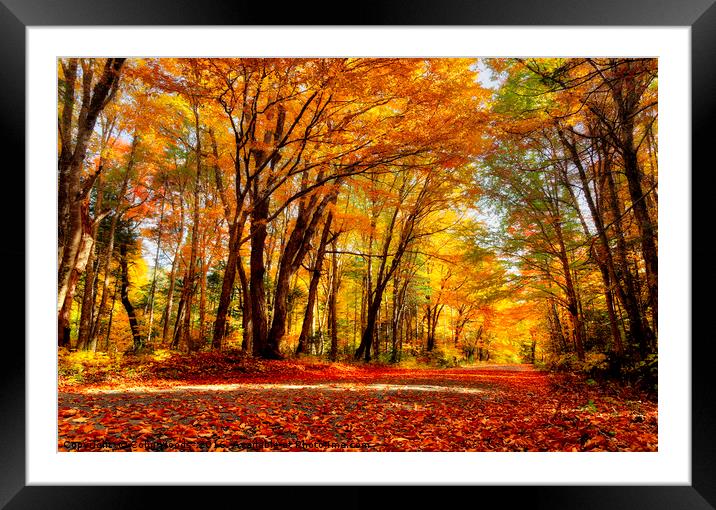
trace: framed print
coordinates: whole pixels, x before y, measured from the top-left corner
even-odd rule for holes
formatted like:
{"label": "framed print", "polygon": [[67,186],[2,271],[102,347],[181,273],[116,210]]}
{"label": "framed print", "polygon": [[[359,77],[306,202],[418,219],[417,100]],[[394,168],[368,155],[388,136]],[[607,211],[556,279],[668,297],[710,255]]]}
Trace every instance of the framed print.
{"label": "framed print", "polygon": [[[25,301],[17,295],[18,282],[3,293],[10,326],[21,324],[15,311],[23,301],[25,321],[20,333],[26,338],[22,347],[16,334],[7,334],[8,363],[3,371],[3,440],[0,450],[6,470],[0,487],[0,502],[7,508],[116,508],[141,504],[149,490],[158,491],[167,505],[192,504],[186,489],[177,487],[146,488],[147,485],[241,485],[241,492],[250,489],[260,496],[269,490],[276,504],[290,504],[296,500],[315,502],[325,485],[341,486],[335,488],[340,499],[356,506],[371,504],[373,497],[370,485],[403,485],[397,493],[402,502],[442,501],[458,487],[466,496],[482,499],[485,489],[499,498],[509,485],[509,500],[541,508],[716,508],[714,401],[707,376],[712,358],[711,330],[705,325],[710,314],[711,266],[713,250],[694,241],[710,238],[711,201],[708,180],[713,178],[707,163],[711,158],[708,150],[714,105],[715,72],[712,62],[716,59],[716,9],[710,0],[665,3],[640,0],[622,6],[618,1],[601,3],[551,1],[538,6],[522,0],[504,2],[416,2],[409,7],[393,1],[356,6],[353,17],[336,19],[331,10],[307,9],[304,5],[274,12],[270,7],[209,0],[208,3],[159,0],[148,4],[77,0],[71,2],[0,0],[3,70],[2,91],[5,154],[22,154],[19,164],[7,165],[7,175],[18,179],[8,189],[14,197],[23,197],[19,205],[6,205],[5,214],[12,215],[6,223],[4,252],[10,276],[19,275],[19,263],[24,260]],[[585,75],[600,81],[598,94],[614,86],[614,83],[633,70],[631,63],[625,64],[628,73],[618,63],[600,68],[599,58],[634,59],[640,76],[649,76],[641,93],[653,94],[654,101],[621,116],[621,126],[634,123],[634,117],[649,115],[633,158],[644,158],[644,164],[653,169],[653,189],[656,189],[656,167],[663,182],[661,206],[658,209],[659,243],[662,273],[656,271],[656,244],[644,242],[649,235],[647,207],[657,208],[651,201],[649,206],[634,197],[643,193],[634,191],[625,155],[623,189],[616,191],[615,185],[603,184],[613,202],[591,205],[590,185],[599,196],[596,184],[588,183],[580,166],[579,143],[587,147],[599,129],[589,127],[589,134],[578,141],[575,138],[588,120],[564,120],[555,108],[549,135],[541,148],[557,145],[565,150],[559,157],[572,153],[571,166],[555,177],[575,193],[570,195],[574,209],[573,227],[590,237],[590,229],[605,235],[610,227],[599,226],[598,207],[611,207],[603,216],[613,223],[619,221],[618,212],[634,218],[612,245],[607,239],[595,241],[604,244],[607,255],[595,248],[584,251],[594,270],[590,274],[574,269],[565,252],[562,262],[566,281],[573,270],[575,277],[585,278],[585,290],[594,282],[619,280],[623,270],[638,275],[639,296],[645,296],[643,301],[631,305],[627,290],[616,289],[622,293],[615,312],[629,317],[629,335],[643,360],[651,359],[645,353],[656,354],[656,326],[662,331],[658,345],[658,371],[654,368],[654,384],[658,382],[658,414],[650,403],[629,401],[638,410],[629,415],[625,436],[634,437],[635,446],[624,446],[612,437],[616,434],[608,428],[593,428],[598,431],[594,437],[575,434],[565,425],[565,436],[573,437],[575,443],[563,449],[525,446],[514,449],[485,447],[490,440],[470,449],[397,449],[393,441],[390,448],[378,448],[376,451],[225,451],[212,442],[209,451],[200,448],[145,451],[133,444],[129,448],[89,449],[72,440],[72,436],[57,438],[57,362],[53,353],[55,332],[62,336],[62,323],[57,332],[55,211],[49,205],[57,200],[56,181],[47,180],[57,167],[57,151],[65,142],[62,128],[67,128],[63,118],[58,126],[58,74],[65,76],[72,65],[66,66],[63,57],[88,57],[81,65],[82,79],[93,72],[100,73],[101,65],[91,72],[92,59],[106,58],[106,88],[107,102],[115,92],[110,70],[112,61],[132,61],[132,72],[138,85],[127,100],[127,118],[151,124],[153,118],[163,115],[167,108],[183,112],[187,120],[176,129],[186,129],[185,135],[173,135],[173,145],[169,144],[163,154],[146,159],[173,156],[177,173],[181,162],[187,173],[192,161],[196,166],[194,187],[194,226],[199,224],[201,158],[214,163],[211,185],[217,189],[211,214],[231,225],[231,208],[223,196],[219,165],[236,165],[238,175],[239,143],[236,142],[236,156],[219,156],[224,137],[229,140],[228,126],[225,133],[213,127],[200,128],[201,95],[186,94],[181,104],[156,90],[162,88],[180,96],[188,79],[188,68],[217,78],[220,87],[225,87],[215,106],[217,112],[232,120],[239,117],[227,97],[235,92],[232,87],[237,78],[231,71],[223,71],[218,61],[235,57],[257,60],[283,57],[296,59],[351,57],[364,63],[360,73],[347,75],[336,95],[355,93],[367,104],[369,100],[384,107],[380,100],[388,92],[398,95],[415,85],[408,79],[404,83],[382,74],[381,65],[372,66],[370,61],[391,56],[406,76],[441,76],[450,72],[450,80],[458,82],[452,66],[440,67],[440,62],[467,58],[477,59],[488,78],[479,85],[489,89],[503,76],[513,78],[512,87],[499,98],[503,108],[522,107],[521,114],[531,111],[519,87],[547,87],[543,93],[552,93],[562,85],[560,80],[572,72],[582,88],[586,82]],[[347,169],[335,190],[319,198],[333,219],[333,211],[340,210],[331,200],[337,201],[339,185],[359,187],[358,181],[349,181],[361,164],[367,168],[375,158],[374,168],[400,160],[401,170],[413,164],[417,176],[430,165],[444,165],[448,169],[461,164],[453,154],[468,138],[472,143],[483,143],[474,135],[466,119],[464,131],[457,131],[457,122],[425,123],[424,119],[407,115],[361,118],[360,126],[371,126],[381,139],[380,150],[365,151],[365,144],[355,142],[355,147],[344,140],[363,111],[341,114],[344,108],[351,108],[352,102],[336,108],[336,116],[322,119],[327,106],[316,108],[312,122],[301,120],[318,91],[303,106],[289,102],[266,117],[276,126],[264,134],[264,142],[257,142],[246,152],[247,170],[253,160],[255,174],[246,173],[255,187],[245,193],[254,198],[249,220],[255,225],[262,224],[259,215],[258,182],[273,182],[274,175],[258,179],[260,170],[305,165],[304,179],[316,179],[316,189],[324,184],[322,172],[309,173],[329,158],[336,169]],[[317,270],[307,266],[309,260],[299,258],[292,273],[286,276],[286,297],[280,298],[276,290],[270,335],[285,335],[286,343],[293,341],[290,314],[276,303],[289,300],[289,283],[301,271],[306,275],[305,292],[295,299],[309,300],[311,274],[321,275],[321,257],[335,264],[324,271],[339,275],[337,255],[354,256],[358,250],[353,244],[338,245],[338,236],[324,217],[311,223],[304,217],[307,230],[325,228],[325,239],[318,244],[321,236],[310,234],[302,257],[309,251]],[[396,323],[377,319],[381,311],[380,297],[375,307],[370,300],[379,293],[371,290],[371,283],[379,287],[382,276],[388,271],[389,248],[397,246],[389,257],[397,268],[398,253],[409,245],[402,246],[387,233],[380,271],[368,265],[368,297],[350,298],[356,319],[363,312],[368,319],[364,323],[385,327],[385,356],[390,351],[389,328],[393,331],[393,353],[396,352]],[[124,307],[128,319],[126,336],[130,341],[122,349],[140,351],[144,341],[135,332],[129,278],[139,278],[136,268],[127,268],[127,241],[117,241],[116,270],[112,275],[117,307]],[[261,153],[286,142],[282,133],[297,126],[306,131],[302,147],[315,143],[308,133],[316,124],[331,133],[330,149],[315,149],[320,153],[320,158],[302,149],[289,158],[285,150],[282,155],[262,158]],[[550,320],[561,324],[555,330],[566,331],[565,351],[585,363],[582,327],[566,310],[579,309],[583,305],[577,299],[564,305],[564,311],[551,314]],[[140,211],[138,214],[150,215],[157,225],[159,244],[163,239],[161,221],[181,221],[175,255],[178,260],[184,232],[184,209],[180,216],[165,211],[162,201],[153,205],[157,211],[147,213],[150,191],[134,188],[131,203],[125,208]],[[436,160],[421,160],[421,151],[393,157],[385,155],[387,151],[400,151],[390,144],[427,144],[426,133],[431,130],[449,139],[450,155]],[[348,310],[348,295],[360,291],[359,285],[347,286],[343,298],[337,289],[326,284],[325,289],[317,279],[313,292],[325,297],[325,306],[316,304],[312,324],[333,320],[332,333],[336,331],[336,299],[345,299],[345,310]],[[442,108],[454,108],[454,116],[458,116],[463,103],[455,97],[460,92],[443,84],[437,77],[431,84],[430,94],[415,86],[416,101],[426,109],[435,102]],[[295,85],[288,97],[310,97],[306,91],[322,74],[312,66],[286,64],[286,69],[275,70],[277,76],[284,72],[288,84]],[[532,135],[532,129],[536,118],[513,118],[510,129],[518,134],[505,143],[540,169],[539,152],[521,144]],[[190,291],[184,297],[184,280],[200,270],[194,268],[196,245],[188,256],[191,261],[181,279],[181,297],[187,299],[189,311],[184,334],[180,325],[181,307],[177,309],[174,335],[191,353],[193,344]],[[154,321],[158,324],[164,318],[154,318],[154,292],[160,245],[148,243],[156,252],[154,280],[145,277],[146,295],[152,294],[136,307],[144,307],[143,326],[149,320],[150,338]],[[170,409],[172,396],[160,389],[155,400],[143,399],[144,410],[133,409],[133,426],[144,434],[147,430],[138,416],[162,408]],[[396,205],[394,218],[366,220],[371,239],[362,246],[371,246],[367,257],[364,248],[358,254],[363,260],[380,260],[381,254],[373,251],[373,236],[382,223],[405,217],[399,212],[410,208],[403,204]],[[351,353],[355,351],[357,360],[362,356],[369,362],[371,345],[382,333],[355,332]],[[120,157],[131,161],[141,135],[130,129],[116,137]],[[501,152],[493,150],[485,167],[491,170],[491,179],[501,177],[500,168],[514,163]],[[621,140],[623,127],[613,128],[601,117],[599,107],[591,104],[593,116],[589,118],[605,129],[603,137]],[[301,346],[317,352],[316,335],[304,337],[298,322],[293,325],[296,345],[291,344],[291,351],[300,351]],[[302,214],[310,207],[304,196],[318,197],[307,190],[308,183],[294,179],[299,191],[286,200],[286,211],[294,199],[300,204]],[[534,233],[529,229],[538,223],[545,232],[540,218],[525,220],[527,213],[510,212],[512,225],[521,225],[526,239]],[[263,260],[252,262],[248,273],[251,289],[263,289]],[[436,309],[425,305],[427,330],[420,329],[420,334],[434,341],[436,324],[439,324]],[[603,323],[594,318],[590,333],[609,336],[607,307],[611,296],[608,290],[602,315]],[[511,364],[530,358],[528,343],[510,347],[515,352],[505,357]],[[247,331],[240,319],[248,311],[240,309],[233,317],[230,309],[223,312],[227,324],[234,324],[235,331]],[[112,225],[110,239],[127,239],[133,235],[120,219]],[[267,358],[281,357],[277,342],[274,346],[268,341],[253,353]],[[450,341],[458,348],[457,305],[450,309]],[[202,259],[203,283],[214,285],[219,311],[222,291],[220,274],[212,284]],[[653,419],[654,436],[627,435],[629,430],[640,430],[643,422]],[[402,62],[417,58],[434,59],[434,68],[413,68]],[[365,191],[365,203],[372,207],[383,197],[374,187]],[[517,62],[538,76],[533,82],[521,75],[509,62]],[[111,243],[104,272],[105,287],[109,281],[113,254]],[[657,122],[661,139],[657,156],[656,141],[649,138],[652,124]],[[604,344],[619,353],[621,347],[614,347],[623,336],[612,329],[613,339]],[[567,297],[577,293],[568,287],[573,284],[557,278],[556,288],[565,289]],[[444,355],[434,362],[457,367],[457,358]],[[526,240],[513,253],[523,253],[526,245],[541,255],[542,245],[529,245]],[[387,289],[389,280],[393,299],[397,296],[398,279],[391,281],[392,274],[383,283]],[[606,262],[611,249],[622,258],[621,266]],[[606,159],[615,155],[608,150],[600,153],[598,147],[588,154]],[[116,185],[124,187],[117,196],[127,195],[126,184],[130,170],[127,167],[124,185],[119,176]],[[647,330],[653,325],[653,333],[644,332],[640,338],[634,332],[637,322]],[[414,224],[407,220],[399,239],[411,234]],[[221,399],[220,381],[213,381],[213,398]],[[455,391],[487,392],[490,388],[458,387]],[[277,258],[276,281],[282,278],[283,257]],[[579,408],[588,414],[596,408],[591,399]],[[561,223],[564,214],[550,212],[549,222]],[[565,87],[564,102],[573,101],[574,88]],[[289,72],[301,73],[304,82],[296,86]],[[495,186],[491,200],[506,190],[504,183]],[[555,208],[570,198],[566,193],[554,199]],[[330,380],[331,391],[340,389],[343,379]],[[220,349],[229,333],[215,333]],[[24,209],[25,221],[21,232],[17,209]],[[414,391],[435,391],[428,381]],[[242,351],[258,339],[256,331],[248,344],[245,335]],[[105,411],[102,418],[106,424],[113,421],[112,412]],[[264,438],[270,433],[258,426],[253,432]],[[197,77],[195,90],[204,91],[205,82]],[[152,132],[157,138],[167,134],[164,126]],[[411,181],[408,179],[393,191],[400,194]],[[297,232],[298,219],[283,226]],[[443,290],[451,272],[444,273],[439,288]],[[431,276],[425,276],[421,289],[431,287]],[[172,304],[167,302],[165,327],[172,312]],[[552,57],[562,57],[560,67],[547,61]],[[287,250],[291,242],[284,237],[279,248]],[[532,342],[531,362],[536,360],[536,341]],[[524,190],[525,182],[512,183],[515,190]],[[347,205],[342,214],[353,221],[363,221],[347,213]],[[143,95],[150,75],[152,92]],[[564,248],[563,231],[554,234]],[[618,402],[608,399],[616,417]],[[255,387],[237,385],[241,391],[254,391]],[[543,196],[532,211],[545,207]],[[111,313],[106,334],[108,346],[111,328]],[[592,211],[586,222],[579,211]],[[463,284],[456,284],[451,295],[457,295]],[[261,307],[251,308],[251,314],[262,314]],[[236,196],[240,197],[240,179],[236,181]],[[484,273],[475,272],[474,279],[487,278]],[[595,367],[608,356],[594,358]],[[430,439],[437,444],[449,444],[436,437]],[[430,313],[435,313],[431,338]],[[291,485],[280,490],[266,485]],[[361,334],[368,338],[366,354]],[[298,175],[289,172],[284,183]],[[239,217],[239,198],[236,199],[236,218]],[[631,204],[622,211],[620,200]],[[659,307],[650,305],[661,295]],[[283,313],[287,327],[277,319]],[[525,327],[524,335],[537,335]],[[340,413],[348,409],[336,407],[333,412]],[[420,404],[410,401],[414,412]],[[234,340],[240,345],[241,338],[237,332]],[[270,218],[267,204],[264,222]],[[376,421],[383,419],[384,413],[379,411]],[[480,342],[479,361],[484,361]],[[221,406],[230,406],[229,400],[221,401]],[[85,423],[75,416],[75,425]],[[389,199],[381,207],[392,207]],[[433,191],[436,198],[445,190]],[[96,395],[105,391],[99,384]],[[424,254],[415,248],[416,258]],[[335,122],[342,127],[333,132]],[[520,195],[528,201],[532,194]],[[405,402],[393,406],[404,409]],[[639,153],[642,144],[650,146]],[[601,305],[604,296],[595,297]],[[306,305],[306,318],[312,305]],[[468,298],[455,297],[456,303]],[[143,68],[140,59],[149,61]],[[382,380],[383,391],[389,384]],[[294,119],[284,125],[282,119]],[[117,406],[113,412],[125,412]],[[349,325],[340,326],[348,333]],[[418,313],[413,327],[418,327]],[[103,397],[92,397],[99,403]],[[88,115],[84,109],[78,115]],[[24,173],[16,169],[24,166]]]}

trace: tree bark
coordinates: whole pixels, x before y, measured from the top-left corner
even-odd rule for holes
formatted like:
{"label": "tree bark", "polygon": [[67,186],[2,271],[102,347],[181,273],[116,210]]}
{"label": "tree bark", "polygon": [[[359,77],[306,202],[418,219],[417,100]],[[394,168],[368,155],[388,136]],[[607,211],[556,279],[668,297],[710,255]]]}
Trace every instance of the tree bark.
{"label": "tree bark", "polygon": [[179,231],[180,233],[172,261],[169,278],[169,286],[167,292],[167,303],[163,315],[162,344],[166,344],[169,332],[169,327],[171,319],[171,313],[173,306],[176,281],[176,272],[180,256],[180,252],[183,242],[184,220],[184,215],[183,198],[180,197],[179,202],[180,214]]}
{"label": "tree bark", "polygon": [[195,292],[196,276],[196,261],[198,254],[198,249],[200,214],[200,186],[202,173],[201,170],[201,137],[198,104],[194,103],[193,107],[196,141],[195,151],[196,157],[196,172],[194,178],[193,201],[193,215],[191,237],[190,253],[187,272],[183,287],[184,317],[183,316],[182,340],[185,344],[188,352],[192,352],[196,348],[192,334],[192,305]]}
{"label": "tree bark", "polygon": [[[182,328],[185,303],[184,296],[183,291],[178,304],[172,343],[170,345],[170,349],[178,349],[180,345],[181,339],[183,335],[183,326]],[[186,282],[186,272],[183,278],[183,283]]]}
{"label": "tree bark", "polygon": [[[230,223],[230,228],[229,251],[227,258],[226,266],[222,282],[222,286],[214,327],[212,342],[212,349],[221,349],[223,341],[227,334],[227,317],[231,302],[237,272],[238,270],[241,281],[244,301],[246,301],[248,294],[245,287],[246,281],[246,277],[240,257],[241,239],[243,235],[244,227],[248,213],[242,211],[239,218],[235,218]],[[237,206],[236,213],[241,209]],[[246,323],[244,323],[244,330],[246,330]],[[246,316],[244,307],[244,316]]]}
{"label": "tree bark", "polygon": [[162,226],[164,215],[164,197],[162,197],[160,212],[160,216],[158,226],[157,243],[154,260],[153,273],[148,304],[149,310],[149,320],[147,334],[147,344],[151,344],[154,313],[154,305],[156,289],[157,271],[161,246],[161,240]]}
{"label": "tree bark", "polygon": [[242,349],[244,352],[248,352],[252,350],[252,332],[253,328],[252,313],[252,297],[249,290],[249,282],[243,264],[241,257],[237,257],[237,266],[241,287],[241,294],[242,298],[241,302],[242,310]]}
{"label": "tree bark", "polygon": [[[646,195],[643,190],[642,185],[643,176],[638,161],[638,150],[634,142],[634,119],[640,100],[643,88],[637,83],[635,77],[630,71],[631,64],[627,61],[618,65],[628,68],[621,79],[620,86],[613,86],[612,90],[618,109],[621,139],[620,148],[632,206],[639,231],[642,256],[645,264],[647,284],[649,294],[655,332],[658,322],[658,261],[656,241],[656,229],[647,209]],[[651,345],[652,338],[647,338],[648,345],[640,346],[643,356]]]}
{"label": "tree bark", "polygon": [[330,295],[328,305],[328,316],[331,339],[331,343],[329,359],[336,362],[338,355],[337,297],[339,291],[341,279],[338,270],[338,266],[336,248],[336,236],[333,237],[333,248],[331,256],[331,274]]}
{"label": "tree bark", "polygon": [[633,343],[637,345],[642,357],[646,354],[647,339],[653,334],[642,317],[637,294],[638,283],[628,264],[627,245],[621,223],[622,211],[612,171],[607,171],[606,182],[608,186],[608,202],[614,218],[613,223],[616,240],[616,254],[619,264],[614,264],[614,280],[624,284],[616,286],[629,321],[629,334]]}
{"label": "tree bark", "polygon": [[118,223],[124,213],[122,206],[122,202],[127,191],[130,175],[134,166],[137,146],[141,142],[139,137],[135,132],[133,139],[128,161],[120,189],[118,195],[118,202],[115,207],[115,211],[111,218],[109,230],[107,236],[107,244],[102,264],[103,270],[102,290],[97,315],[94,321],[89,337],[91,341],[101,332],[101,321],[106,311],[106,305],[109,292],[109,283],[111,268],[112,257],[114,253],[114,247],[116,231]]}
{"label": "tree bark", "polygon": [[212,349],[221,349],[223,341],[227,333],[226,328],[227,316],[230,305],[231,297],[235,281],[237,266],[240,263],[239,258],[239,242],[241,234],[238,230],[238,221],[235,225],[231,225],[229,243],[229,251],[222,281],[222,287],[217,310],[212,341]]}
{"label": "tree bark", "polygon": [[250,242],[251,246],[249,284],[250,282],[252,332],[252,351],[255,356],[271,356],[275,353],[266,352],[266,342],[268,330],[266,304],[265,275],[266,269],[264,259],[264,250],[267,234],[266,226],[269,212],[269,198],[256,197],[251,212],[251,233]]}
{"label": "tree bark", "polygon": [[[436,343],[436,330],[439,318],[444,307],[444,303],[439,305],[436,303],[433,307],[427,306],[428,312],[428,321],[427,344],[427,350],[428,352],[432,351],[435,347]],[[432,313],[430,312],[432,307]]]}
{"label": "tree bark", "polygon": [[127,313],[133,340],[133,350],[135,353],[140,351],[143,346],[143,342],[141,337],[134,307],[130,301],[128,292],[130,284],[128,271],[127,250],[127,242],[120,243],[121,288],[120,289],[120,299]]}
{"label": "tree bark", "polygon": [[175,287],[176,277],[176,268],[178,257],[178,248],[173,259],[169,277],[169,286],[167,292],[167,301],[162,317],[162,344],[166,344],[167,338],[173,305]]}
{"label": "tree bark", "polygon": [[311,272],[311,278],[309,284],[306,309],[304,316],[296,350],[296,354],[306,353],[307,343],[312,333],[313,312],[315,303],[324,259],[333,216],[332,212],[329,213],[323,228],[313,268]]}
{"label": "tree bark", "polygon": [[573,334],[574,344],[577,355],[579,361],[584,361],[585,357],[583,329],[579,312],[579,304],[570,265],[562,232],[560,222],[555,219],[554,226],[559,246],[559,259],[562,265],[565,281],[565,286],[567,297],[567,308],[573,328]]}
{"label": "tree bark", "polygon": [[286,332],[286,322],[288,307],[288,295],[290,279],[300,267],[310,246],[311,240],[327,206],[335,201],[337,194],[337,189],[328,193],[321,199],[314,195],[310,198],[302,201],[299,207],[299,212],[293,228],[281,254],[275,288],[273,303],[274,307],[271,328],[268,334],[267,344],[268,348],[267,354],[273,357],[280,353],[280,344]]}

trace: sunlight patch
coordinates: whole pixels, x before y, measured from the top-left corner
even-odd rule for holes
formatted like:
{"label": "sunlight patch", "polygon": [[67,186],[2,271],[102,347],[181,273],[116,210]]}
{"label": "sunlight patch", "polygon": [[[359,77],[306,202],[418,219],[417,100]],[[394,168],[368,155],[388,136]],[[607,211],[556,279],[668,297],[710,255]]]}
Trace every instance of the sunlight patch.
{"label": "sunlight patch", "polygon": [[179,385],[167,388],[140,387],[121,389],[86,389],[85,393],[102,394],[143,393],[177,393],[185,391],[201,391],[205,392],[216,391],[267,390],[271,391],[306,390],[331,391],[381,391],[385,392],[400,391],[433,392],[462,393],[485,393],[484,389],[466,387],[408,384],[366,384],[344,383],[309,384],[233,383],[235,384]]}

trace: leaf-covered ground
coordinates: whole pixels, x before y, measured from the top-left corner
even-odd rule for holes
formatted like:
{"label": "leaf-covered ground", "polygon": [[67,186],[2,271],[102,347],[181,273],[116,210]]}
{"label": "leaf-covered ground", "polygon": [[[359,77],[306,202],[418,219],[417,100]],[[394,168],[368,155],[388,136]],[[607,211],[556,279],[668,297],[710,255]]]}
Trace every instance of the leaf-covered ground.
{"label": "leaf-covered ground", "polygon": [[603,451],[657,451],[657,403],[635,393],[537,371],[528,366],[514,365],[443,369],[413,369],[355,365],[288,362],[231,362],[224,367],[215,358],[198,359],[201,370],[189,370],[178,362],[175,368],[169,359],[136,377],[101,378],[93,383],[60,380],[58,419],[60,451]]}

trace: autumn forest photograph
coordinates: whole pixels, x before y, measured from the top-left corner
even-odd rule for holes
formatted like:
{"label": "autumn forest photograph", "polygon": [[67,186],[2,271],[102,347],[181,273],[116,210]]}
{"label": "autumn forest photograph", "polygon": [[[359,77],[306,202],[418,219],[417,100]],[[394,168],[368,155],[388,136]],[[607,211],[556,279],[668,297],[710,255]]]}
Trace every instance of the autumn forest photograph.
{"label": "autumn forest photograph", "polygon": [[74,452],[658,452],[658,60],[654,58],[569,57],[123,58],[57,58],[57,451]]}

